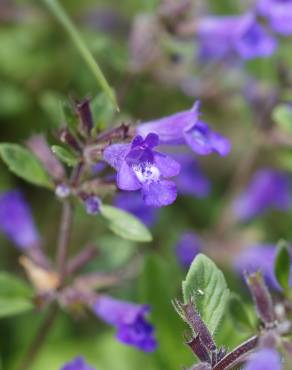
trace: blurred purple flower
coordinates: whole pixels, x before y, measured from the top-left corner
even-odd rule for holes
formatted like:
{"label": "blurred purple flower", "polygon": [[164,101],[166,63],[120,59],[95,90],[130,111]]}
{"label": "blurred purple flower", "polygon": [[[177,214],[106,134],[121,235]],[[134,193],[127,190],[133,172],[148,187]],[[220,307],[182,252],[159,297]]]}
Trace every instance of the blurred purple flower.
{"label": "blurred purple flower", "polygon": [[116,327],[117,331],[116,336],[119,341],[127,345],[130,345],[136,347],[141,350],[147,352],[153,352],[157,347],[157,343],[154,334],[154,329],[152,325],[146,321],[145,317],[149,312],[151,308],[147,305],[140,305],[118,300],[107,296],[100,296],[95,303],[93,307],[95,314],[107,323]]}
{"label": "blurred purple flower", "polygon": [[252,355],[246,364],[243,370],[280,370],[284,367],[282,367],[281,358],[278,352],[274,349],[266,348],[267,349],[262,349]]}
{"label": "blurred purple flower", "polygon": [[247,13],[239,16],[228,16],[220,17],[212,16],[201,19],[198,25],[199,57],[203,60],[216,60],[229,59],[236,56],[236,55],[245,60],[261,57],[267,57],[273,54],[277,46],[276,39],[271,36],[257,21],[255,15],[251,13]]}
{"label": "blurred purple flower", "polygon": [[169,205],[175,201],[177,194],[175,182],[166,179],[177,175],[180,170],[180,165],[175,160],[168,156],[152,149],[159,145],[159,137],[153,133],[149,133],[145,139],[140,136],[136,136],[133,140],[131,144],[115,144],[106,148],[104,152],[104,159],[117,170],[117,185],[122,190],[132,191],[141,190],[143,199],[146,205],[150,206],[159,207]]}
{"label": "blurred purple flower", "polygon": [[267,18],[269,21],[271,28],[276,32],[285,35],[292,35],[292,0],[258,0],[257,7],[259,14]]}
{"label": "blurred purple flower", "polygon": [[184,111],[159,119],[147,122],[142,124],[137,128],[137,132],[144,137],[150,133],[155,133],[159,136],[160,144],[174,144],[172,145],[187,144],[195,153],[202,155],[207,155],[216,152],[222,156],[228,155],[231,147],[229,140],[218,133],[211,130],[208,125],[199,119],[199,107],[200,103],[197,101],[190,110]]}
{"label": "blurred purple flower", "polygon": [[39,235],[37,231],[28,205],[20,192],[15,190],[13,190],[0,194],[0,230],[14,243],[21,249],[24,249],[36,246],[39,242]]}
{"label": "blurred purple flower", "polygon": [[266,212],[268,209],[273,208],[283,210],[287,210],[291,204],[291,200],[289,188],[289,178],[287,174],[276,170],[265,168],[257,171],[254,175],[246,189],[236,200],[233,208],[236,215],[242,220],[247,220]]}
{"label": "blurred purple flower", "polygon": [[[243,275],[245,272],[250,273],[261,271],[263,275],[268,286],[276,290],[280,291],[282,290],[276,279],[274,272],[274,264],[277,250],[275,245],[267,244],[265,245],[253,245],[241,251],[236,257],[233,264],[235,269],[239,274]],[[290,275],[290,284],[292,287],[292,275]],[[291,267],[291,273],[292,271],[292,265]]]}
{"label": "blurred purple flower", "polygon": [[68,363],[67,363],[60,369],[63,370],[95,370],[94,368],[86,364],[84,358],[79,356],[80,357],[77,357]]}
{"label": "blurred purple flower", "polygon": [[181,164],[181,170],[179,175],[175,180],[179,194],[186,195],[194,196],[200,198],[208,196],[211,186],[210,182],[206,176],[205,176],[200,168],[198,163],[190,155],[186,154],[177,154],[173,157]]}
{"label": "blurred purple flower", "polygon": [[155,222],[157,218],[157,208],[149,206],[145,206],[145,204],[141,198],[139,192],[120,192],[115,196],[114,201],[115,206],[121,209],[131,213],[143,222],[148,227],[152,226]]}
{"label": "blurred purple flower", "polygon": [[196,234],[192,232],[187,232],[189,233],[184,233],[179,240],[176,246],[175,250],[176,252],[176,256],[179,263],[183,268],[189,268],[193,260],[196,256],[201,250],[201,246],[202,242],[200,239]]}

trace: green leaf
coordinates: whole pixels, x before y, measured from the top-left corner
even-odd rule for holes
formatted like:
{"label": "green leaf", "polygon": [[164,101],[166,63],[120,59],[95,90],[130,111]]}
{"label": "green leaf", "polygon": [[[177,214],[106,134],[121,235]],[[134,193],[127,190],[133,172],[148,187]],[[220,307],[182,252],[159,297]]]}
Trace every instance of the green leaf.
{"label": "green leaf", "polygon": [[152,240],[152,236],[149,230],[135,217],[129,213],[115,207],[106,205],[101,205],[101,213],[104,218],[109,222],[109,228],[116,234],[121,237],[125,239],[142,242],[148,242]]}
{"label": "green leaf", "polygon": [[14,299],[4,299],[0,297],[0,318],[11,316],[12,316],[23,313],[32,309],[33,308],[33,304],[29,300],[13,298]]}
{"label": "green leaf", "polygon": [[99,128],[101,128],[105,127],[107,123],[111,121],[114,115],[115,111],[113,104],[107,99],[105,94],[101,93],[94,98],[91,103],[91,108],[95,125]]}
{"label": "green leaf", "polygon": [[69,100],[64,100],[61,105],[62,116],[62,120],[67,124],[70,130],[71,130],[74,134],[76,130],[78,125],[78,119],[75,111],[74,108]]}
{"label": "green leaf", "polygon": [[25,180],[36,185],[42,186],[46,187],[51,188],[53,185],[52,181],[39,160],[28,150],[17,144],[1,143],[0,146],[0,155],[5,163],[9,168],[11,172]]}
{"label": "green leaf", "polygon": [[108,83],[100,68],[95,59],[81,37],[71,20],[66,13],[64,9],[57,0],[43,0],[43,1],[67,32],[73,43],[83,59],[95,77],[97,81],[105,93],[108,98],[114,105],[118,110],[118,105],[115,96],[114,92]]}
{"label": "green leaf", "polygon": [[73,153],[66,149],[60,146],[54,145],[51,148],[53,153],[63,162],[67,164],[69,166],[73,166],[77,164],[78,163],[78,159],[75,157]]}
{"label": "green leaf", "polygon": [[242,300],[237,294],[233,293],[230,296],[228,303],[229,312],[231,317],[235,324],[249,330],[254,328],[253,327],[253,326],[248,313],[247,309]]}
{"label": "green leaf", "polygon": [[286,104],[279,104],[273,111],[272,116],[275,122],[282,128],[287,131],[291,133],[292,131],[292,107]]}
{"label": "green leaf", "polygon": [[223,273],[216,266],[213,261],[203,254],[199,254],[194,260],[182,285],[184,301],[186,303],[193,299],[200,314],[203,320],[212,334],[214,333],[225,311],[228,302],[229,292]]}
{"label": "green leaf", "polygon": [[291,265],[291,258],[289,253],[288,244],[284,241],[280,241],[277,246],[277,252],[274,266],[274,270],[276,278],[280,285],[284,290],[288,290],[289,288],[289,281]]}
{"label": "green leaf", "polygon": [[0,272],[0,318],[15,315],[33,309],[33,304],[31,299],[33,292],[30,286],[23,281],[12,275],[5,272]]}

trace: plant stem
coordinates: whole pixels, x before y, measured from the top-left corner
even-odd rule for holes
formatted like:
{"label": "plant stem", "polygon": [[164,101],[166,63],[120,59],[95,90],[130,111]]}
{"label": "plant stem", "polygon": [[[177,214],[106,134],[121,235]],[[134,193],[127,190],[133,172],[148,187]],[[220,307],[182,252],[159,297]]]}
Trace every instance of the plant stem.
{"label": "plant stem", "polygon": [[49,309],[48,315],[44,320],[42,324],[39,328],[27,352],[25,357],[22,362],[18,368],[18,370],[24,370],[31,369],[32,364],[38,354],[48,335],[50,331],[57,316],[58,310],[59,310],[58,305],[54,303]]}
{"label": "plant stem", "polygon": [[57,253],[57,265],[59,273],[60,279],[60,286],[62,286],[66,272],[66,264],[67,260],[70,237],[73,217],[73,209],[72,204],[68,201],[64,201],[62,209],[61,224],[59,234]]}
{"label": "plant stem", "polygon": [[66,13],[64,9],[57,0],[43,0],[43,1],[60,23],[66,31],[71,39],[76,48],[93,74],[108,98],[118,111],[119,109],[118,104],[116,100],[115,95],[112,89],[108,83],[105,77],[96,61],[83,40],[69,17]]}
{"label": "plant stem", "polygon": [[242,358],[255,348],[258,342],[258,338],[259,337],[255,336],[243,343],[236,348],[231,352],[226,355],[222,360],[217,363],[213,369],[214,370],[227,370],[235,366],[238,362],[242,360]]}

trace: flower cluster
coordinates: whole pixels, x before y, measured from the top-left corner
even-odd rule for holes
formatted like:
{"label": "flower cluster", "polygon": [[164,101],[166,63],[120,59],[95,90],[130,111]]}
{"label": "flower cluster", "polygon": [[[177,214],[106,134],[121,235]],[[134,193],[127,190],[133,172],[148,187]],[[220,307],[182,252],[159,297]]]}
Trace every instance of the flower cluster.
{"label": "flower cluster", "polygon": [[166,206],[174,202],[177,196],[177,188],[175,182],[169,179],[178,175],[182,169],[182,177],[178,176],[176,183],[179,189],[184,193],[201,196],[207,196],[209,189],[209,182],[200,172],[196,165],[192,163],[186,155],[177,155],[177,161],[170,156],[154,149],[160,145],[169,146],[186,145],[198,155],[208,155],[215,152],[222,156],[228,155],[231,147],[229,140],[218,133],[211,130],[207,124],[199,119],[199,105],[197,101],[190,110],[177,113],[161,119],[143,123],[137,127],[137,135],[130,144],[112,144],[104,150],[104,160],[117,170],[117,185],[119,189],[129,191],[141,191],[142,197],[146,205],[156,207]]}

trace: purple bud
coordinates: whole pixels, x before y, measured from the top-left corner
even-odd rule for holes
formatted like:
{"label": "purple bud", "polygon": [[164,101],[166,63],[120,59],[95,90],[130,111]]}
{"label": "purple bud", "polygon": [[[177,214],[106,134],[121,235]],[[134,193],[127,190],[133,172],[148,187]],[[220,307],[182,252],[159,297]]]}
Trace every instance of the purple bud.
{"label": "purple bud", "polygon": [[22,195],[19,191],[13,190],[14,191],[9,191],[0,195],[0,230],[14,243],[21,249],[24,249],[36,246],[39,242],[39,235],[37,231],[29,208]]}
{"label": "purple bud", "polygon": [[265,283],[262,275],[259,271],[255,273],[249,274],[246,275],[246,279],[248,286],[253,298],[256,308],[257,313],[262,322],[268,326],[273,325],[276,319],[272,299],[269,291]]}
{"label": "purple bud", "polygon": [[77,113],[79,117],[81,125],[81,129],[89,136],[90,136],[92,128],[93,128],[93,119],[92,114],[90,108],[90,99],[84,99],[84,100],[77,104],[76,107]]}
{"label": "purple bud", "polygon": [[188,233],[184,233],[179,240],[176,246],[176,253],[177,259],[181,266],[187,269],[191,264],[193,260],[196,256],[201,250],[202,241],[200,239],[195,233],[189,232]]}
{"label": "purple bud", "polygon": [[70,187],[66,184],[64,183],[56,186],[55,192],[56,196],[62,199],[68,197],[70,195],[71,191]]}
{"label": "purple bud", "polygon": [[146,321],[146,316],[149,312],[150,309],[148,305],[140,305],[118,300],[107,296],[100,296],[97,300],[93,307],[95,314],[107,323],[116,327],[117,331],[116,336],[119,341],[127,345],[130,345],[136,347],[141,350],[147,352],[151,352],[155,350],[158,345],[154,336],[154,329],[152,325]]}
{"label": "purple bud", "polygon": [[86,364],[84,358],[79,356],[80,357],[77,357],[71,361],[65,364],[61,369],[62,370],[95,370],[94,368]]}
{"label": "purple bud", "polygon": [[276,350],[272,349],[262,349],[252,355],[246,364],[244,368],[244,370],[280,370],[284,367],[282,367],[281,358],[279,354]]}
{"label": "purple bud", "polygon": [[60,162],[52,152],[44,136],[40,135],[31,136],[27,142],[28,146],[35,155],[37,156],[44,166],[49,174],[58,181],[62,181],[65,176],[64,168]]}
{"label": "purple bud", "polygon": [[95,196],[90,196],[84,201],[87,214],[91,215],[95,215],[99,213],[100,211],[101,201],[99,197]]}

